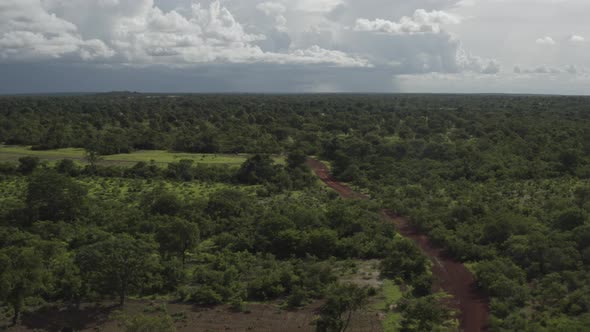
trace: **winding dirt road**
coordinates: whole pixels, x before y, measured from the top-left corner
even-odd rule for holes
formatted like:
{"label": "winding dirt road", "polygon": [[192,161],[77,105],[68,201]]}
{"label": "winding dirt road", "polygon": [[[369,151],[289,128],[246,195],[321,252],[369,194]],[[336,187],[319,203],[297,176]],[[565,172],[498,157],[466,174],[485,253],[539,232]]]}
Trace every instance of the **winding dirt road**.
{"label": "winding dirt road", "polygon": [[[454,297],[447,304],[460,312],[460,324],[462,330],[468,332],[487,331],[487,325],[489,309],[489,300],[476,286],[473,274],[461,263],[448,256],[443,249],[433,245],[427,236],[411,226],[407,219],[389,210],[383,210],[384,216],[396,225],[398,232],[402,235],[413,240],[432,261],[432,271],[434,278],[433,290],[443,290]],[[315,159],[309,159],[307,163],[321,180],[345,198],[356,199],[368,199],[368,197],[356,192],[349,187],[337,181],[331,174],[326,165]]]}

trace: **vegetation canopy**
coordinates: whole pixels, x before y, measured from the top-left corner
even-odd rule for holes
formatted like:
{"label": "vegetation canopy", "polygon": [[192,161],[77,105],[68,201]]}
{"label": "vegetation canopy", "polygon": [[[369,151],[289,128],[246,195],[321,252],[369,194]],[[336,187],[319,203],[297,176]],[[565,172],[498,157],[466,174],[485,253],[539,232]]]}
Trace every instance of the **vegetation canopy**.
{"label": "vegetation canopy", "polygon": [[[306,314],[305,322],[324,332],[363,329],[372,321],[386,330],[420,331],[461,329],[451,298],[439,293],[435,262],[383,216],[385,210],[405,217],[412,231],[424,237],[454,263],[469,267],[478,288],[489,298],[489,330],[494,331],[577,331],[590,327],[590,97],[407,95],[183,95],[172,98],[158,95],[124,94],[63,97],[0,97],[0,327],[35,329],[32,318],[52,310],[87,315],[90,303],[115,304],[123,311],[121,318],[76,325],[80,330],[114,322],[129,330],[173,330],[192,323],[196,329],[208,329],[195,315],[208,315],[210,306],[219,306],[218,315],[235,315],[271,306],[290,310],[289,315]],[[347,185],[367,200],[342,199],[318,180],[307,165],[310,156],[330,166],[323,179],[339,186]],[[185,312],[127,312],[137,306],[150,307],[148,303],[199,307]],[[62,329],[79,324],[67,319],[52,323]]]}

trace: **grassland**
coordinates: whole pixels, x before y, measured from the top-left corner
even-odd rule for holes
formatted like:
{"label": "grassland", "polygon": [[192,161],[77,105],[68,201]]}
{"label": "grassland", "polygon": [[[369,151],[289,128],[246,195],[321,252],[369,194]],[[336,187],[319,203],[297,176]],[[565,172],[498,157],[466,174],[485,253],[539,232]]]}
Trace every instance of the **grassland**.
{"label": "grassland", "polygon": [[381,291],[382,295],[381,301],[377,303],[377,308],[386,312],[386,316],[382,322],[384,332],[388,332],[399,331],[400,328],[401,314],[395,310],[391,310],[391,306],[395,306],[400,299],[401,299],[403,294],[399,285],[397,285],[394,281],[390,280],[384,280]]}
{"label": "grassland", "polygon": [[[101,157],[101,164],[109,165],[132,166],[136,163],[142,161],[147,162],[154,161],[157,165],[162,166],[185,159],[192,160],[197,164],[240,166],[249,156],[245,154],[209,154],[187,153],[179,153],[160,150],[142,150],[126,154],[120,154],[104,156]],[[16,162],[20,158],[26,156],[34,156],[50,163],[64,159],[71,159],[81,164],[85,164],[85,150],[80,148],[67,148],[61,149],[40,151],[32,150],[30,146],[12,146],[0,145],[0,162]],[[283,164],[285,159],[279,155],[272,158],[278,163]]]}

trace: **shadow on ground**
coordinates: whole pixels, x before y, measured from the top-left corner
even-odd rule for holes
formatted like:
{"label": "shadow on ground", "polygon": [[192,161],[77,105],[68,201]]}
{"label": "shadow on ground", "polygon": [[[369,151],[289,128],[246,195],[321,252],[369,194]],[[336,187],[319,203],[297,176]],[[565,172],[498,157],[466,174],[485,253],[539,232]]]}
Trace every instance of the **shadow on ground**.
{"label": "shadow on ground", "polygon": [[89,328],[93,326],[99,326],[109,320],[109,316],[114,310],[119,308],[119,305],[99,306],[91,306],[79,309],[66,309],[58,307],[46,307],[33,312],[23,314],[21,321],[21,325],[29,329],[42,329],[48,331],[77,331]]}

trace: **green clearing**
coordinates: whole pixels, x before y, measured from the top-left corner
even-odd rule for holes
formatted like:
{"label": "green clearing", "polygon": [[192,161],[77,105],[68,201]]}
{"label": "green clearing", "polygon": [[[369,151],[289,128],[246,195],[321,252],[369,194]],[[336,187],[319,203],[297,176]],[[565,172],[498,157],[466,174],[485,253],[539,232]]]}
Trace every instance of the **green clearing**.
{"label": "green clearing", "polygon": [[39,151],[31,150],[31,146],[8,146],[0,145],[0,161],[17,161],[20,157],[27,156],[35,156],[45,160],[57,160],[66,158],[69,159],[82,159],[84,156],[85,150],[80,148],[69,148],[53,150]]}
{"label": "green clearing", "polygon": [[370,309],[378,311],[384,314],[384,318],[382,321],[382,327],[385,332],[400,331],[401,314],[394,309],[403,296],[403,292],[400,286],[394,280],[384,279],[380,279],[378,266],[380,260],[345,260],[341,261],[333,262],[334,269],[340,276],[339,281],[343,283],[352,283],[362,287],[367,286],[379,289],[375,301],[370,304]]}
{"label": "green clearing", "polygon": [[377,302],[375,306],[376,309],[387,312],[385,318],[382,322],[384,332],[388,332],[399,331],[400,328],[401,314],[398,312],[390,310],[390,306],[395,306],[398,301],[402,298],[403,293],[399,285],[391,280],[384,280],[381,290],[381,301]]}
{"label": "green clearing", "polygon": [[[178,153],[161,150],[141,150],[126,154],[121,154],[101,156],[101,164],[114,164],[122,166],[132,166],[136,163],[141,161],[148,162],[153,161],[160,166],[165,166],[170,163],[182,160],[192,160],[197,164],[239,166],[250,156],[246,154],[237,154],[233,155],[225,154]],[[26,156],[34,156],[39,158],[44,161],[53,162],[63,159],[71,159],[81,163],[85,163],[85,150],[80,148],[67,148],[61,149],[40,151],[32,150],[30,146],[8,146],[0,145],[0,161],[16,162],[20,158]],[[274,156],[273,159],[277,164],[285,164],[285,159],[281,156]]]}

